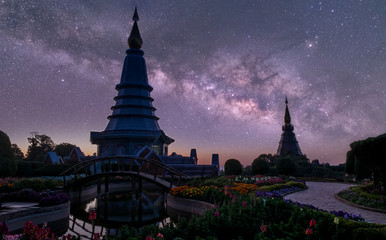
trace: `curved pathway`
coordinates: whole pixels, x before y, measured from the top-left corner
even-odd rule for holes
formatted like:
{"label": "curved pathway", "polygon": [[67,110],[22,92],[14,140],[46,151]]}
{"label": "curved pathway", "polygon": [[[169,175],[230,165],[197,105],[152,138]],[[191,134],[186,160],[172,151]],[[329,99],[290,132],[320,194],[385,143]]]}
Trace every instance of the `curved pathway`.
{"label": "curved pathway", "polygon": [[351,186],[353,186],[349,184],[339,183],[317,182],[307,182],[308,190],[298,192],[285,196],[285,199],[290,199],[290,200],[305,204],[309,204],[321,209],[329,211],[335,210],[337,211],[341,210],[352,214],[359,215],[359,214],[367,221],[373,223],[386,224],[386,214],[362,209],[346,204],[336,199],[334,195],[342,190]]}

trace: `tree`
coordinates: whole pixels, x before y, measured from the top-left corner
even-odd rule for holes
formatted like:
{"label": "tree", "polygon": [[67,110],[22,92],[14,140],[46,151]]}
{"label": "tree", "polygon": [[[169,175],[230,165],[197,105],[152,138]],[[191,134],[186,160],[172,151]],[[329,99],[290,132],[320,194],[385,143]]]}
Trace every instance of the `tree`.
{"label": "tree", "polygon": [[32,161],[38,161],[43,162],[46,155],[49,151],[53,151],[55,147],[54,143],[50,137],[46,135],[39,135],[37,134],[33,137],[28,138],[28,141],[30,145],[28,148],[27,155],[26,159]]}
{"label": "tree", "polygon": [[353,174],[355,173],[354,168],[355,170],[355,157],[352,151],[351,150],[347,152],[346,157],[346,161],[345,170],[347,174]]}
{"label": "tree", "polygon": [[280,175],[281,174],[286,175],[290,175],[296,172],[296,166],[290,155],[286,155],[288,156],[280,157],[278,158],[276,167]]}
{"label": "tree", "polygon": [[357,171],[362,171],[368,169],[373,176],[375,185],[378,186],[385,191],[386,191],[386,137],[386,133],[375,137],[373,137],[351,143],[350,146],[356,160],[355,165],[354,173],[358,176],[359,172]]}
{"label": "tree", "polygon": [[242,166],[240,162],[238,160],[234,159],[230,159],[226,161],[224,166],[225,174],[226,175],[240,175],[242,172]]}
{"label": "tree", "polygon": [[242,168],[242,176],[252,176],[253,174],[252,170],[252,166],[248,165],[250,166],[246,166]]}
{"label": "tree", "polygon": [[1,131],[0,132],[0,176],[3,177],[7,176],[11,176],[16,172],[17,168],[17,161],[12,151],[11,144],[10,140],[7,134]]}
{"label": "tree", "polygon": [[252,166],[252,170],[253,174],[262,174],[262,175],[266,174],[269,170],[269,165],[268,161],[264,158],[259,158],[263,155],[259,155],[261,156],[257,158],[253,161]]}
{"label": "tree", "polygon": [[312,165],[316,165],[316,166],[320,165],[319,160],[318,159],[314,159],[313,161],[312,159],[312,163],[311,161]]}
{"label": "tree", "polygon": [[19,148],[17,144],[11,144],[11,148],[14,156],[15,156],[18,161],[22,160],[24,159],[24,155],[20,148]]}
{"label": "tree", "polygon": [[67,156],[69,156],[69,155],[73,149],[73,148],[77,146],[69,143],[61,143],[57,145],[56,146],[54,150],[57,154],[57,155],[62,157],[63,158]]}

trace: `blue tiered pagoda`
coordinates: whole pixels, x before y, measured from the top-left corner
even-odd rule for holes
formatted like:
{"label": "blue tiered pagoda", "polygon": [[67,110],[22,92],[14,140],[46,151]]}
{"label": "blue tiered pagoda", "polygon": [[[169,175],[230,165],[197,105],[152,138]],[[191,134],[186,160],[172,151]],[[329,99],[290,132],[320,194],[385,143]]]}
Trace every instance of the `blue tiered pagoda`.
{"label": "blue tiered pagoda", "polygon": [[298,144],[298,142],[295,135],[293,131],[294,127],[291,123],[291,118],[288,107],[288,102],[287,97],[285,102],[286,106],[284,120],[284,125],[282,126],[283,134],[282,132],[281,138],[277,152],[278,157],[279,156],[289,154],[293,154],[298,156],[302,156],[303,155]]}
{"label": "blue tiered pagoda", "polygon": [[112,115],[108,116],[109,122],[105,130],[101,132],[91,132],[90,137],[92,144],[98,144],[98,156],[136,155],[143,147],[147,146],[160,156],[166,156],[168,152],[168,145],[175,141],[167,136],[159,126],[157,120],[159,119],[155,114],[156,109],[152,106],[153,98],[151,98],[150,93],[153,89],[148,82],[146,63],[143,57],[144,53],[141,49],[143,42],[137,24],[139,20],[136,8],[133,17],[134,24],[129,37],[128,42],[130,49],[126,50],[127,55],[124,62],[120,83],[115,86],[118,94],[114,99],[117,103],[111,108],[113,111]]}

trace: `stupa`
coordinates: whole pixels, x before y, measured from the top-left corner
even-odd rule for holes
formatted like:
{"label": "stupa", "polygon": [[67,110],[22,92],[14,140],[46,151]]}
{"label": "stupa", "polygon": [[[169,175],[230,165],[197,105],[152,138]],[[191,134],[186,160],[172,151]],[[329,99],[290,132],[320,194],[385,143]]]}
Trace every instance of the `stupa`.
{"label": "stupa", "polygon": [[289,154],[293,154],[298,156],[302,156],[303,155],[300,149],[298,142],[294,133],[294,127],[291,123],[291,118],[288,107],[288,101],[286,97],[285,104],[286,104],[284,120],[284,124],[282,127],[283,133],[282,133],[277,152],[277,156]]}
{"label": "stupa", "polygon": [[113,113],[108,117],[109,121],[104,131],[100,132],[91,132],[90,139],[92,144],[97,144],[97,156],[104,156],[131,155],[136,155],[143,147],[147,146],[160,156],[166,156],[168,152],[168,145],[175,141],[166,135],[157,122],[159,118],[155,114],[156,109],[152,106],[153,98],[151,98],[150,93],[153,89],[148,83],[148,79],[145,59],[143,57],[144,53],[141,49],[143,42],[139,30],[137,22],[139,19],[136,8],[132,19],[134,22],[128,41],[129,48],[126,52],[127,56],[125,58],[120,83],[114,88],[118,91],[118,95],[113,99],[117,102],[111,108]]}

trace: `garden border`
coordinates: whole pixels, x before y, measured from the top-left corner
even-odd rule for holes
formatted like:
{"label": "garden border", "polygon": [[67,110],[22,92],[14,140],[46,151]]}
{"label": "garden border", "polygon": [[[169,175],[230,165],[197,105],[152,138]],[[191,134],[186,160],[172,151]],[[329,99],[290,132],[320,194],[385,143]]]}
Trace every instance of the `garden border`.
{"label": "garden border", "polygon": [[375,212],[384,213],[386,214],[386,211],[385,210],[373,208],[361,205],[359,205],[357,204],[342,198],[338,196],[339,193],[335,194],[334,193],[334,198],[346,204],[359,208]]}
{"label": "garden border", "polygon": [[298,192],[304,191],[308,189],[307,185],[305,183],[306,188],[297,190],[292,192],[284,193],[286,194],[280,195],[283,197],[288,195],[291,194]]}

